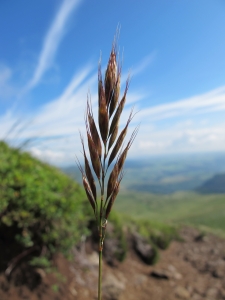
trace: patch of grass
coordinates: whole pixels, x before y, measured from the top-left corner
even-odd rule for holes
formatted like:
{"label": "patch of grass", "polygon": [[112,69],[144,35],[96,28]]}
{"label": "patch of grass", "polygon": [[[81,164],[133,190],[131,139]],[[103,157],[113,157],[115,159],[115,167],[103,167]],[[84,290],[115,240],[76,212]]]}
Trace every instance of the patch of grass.
{"label": "patch of grass", "polygon": [[127,252],[127,248],[128,248],[127,244],[126,237],[123,230],[123,223],[120,214],[116,213],[113,210],[110,215],[110,220],[108,221],[112,222],[114,229],[113,233],[111,233],[111,234],[107,232],[106,239],[110,239],[114,238],[118,240],[118,249],[116,253],[114,254],[118,261],[122,261],[125,259]]}
{"label": "patch of grass", "polygon": [[160,220],[171,223],[193,225],[198,227],[203,226],[212,230],[223,232],[225,235],[225,198],[223,194],[216,194],[204,195],[193,192],[179,192],[168,195],[159,195],[141,192],[131,192],[124,190],[119,194],[115,207],[119,212],[126,212],[127,215],[131,216],[135,219],[141,219],[143,218],[154,222]]}
{"label": "patch of grass", "polygon": [[56,293],[58,293],[59,290],[59,286],[57,284],[53,284],[51,287],[52,290]]}

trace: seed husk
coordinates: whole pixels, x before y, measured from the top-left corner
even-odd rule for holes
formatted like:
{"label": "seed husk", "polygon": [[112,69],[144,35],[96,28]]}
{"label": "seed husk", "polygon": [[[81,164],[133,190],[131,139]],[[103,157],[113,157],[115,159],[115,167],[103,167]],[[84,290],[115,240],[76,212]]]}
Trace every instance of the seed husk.
{"label": "seed husk", "polygon": [[129,79],[128,77],[126,84],[126,86],[123,97],[122,97],[121,101],[120,101],[115,114],[112,120],[109,132],[109,136],[110,135],[113,133],[115,127],[118,126],[119,126],[119,122],[121,114],[123,110],[126,100],[126,95],[128,90],[129,84]]}
{"label": "seed husk", "polygon": [[106,104],[106,100],[104,91],[103,87],[100,87],[99,110],[99,127],[102,139],[104,144],[106,144],[106,142],[108,134],[109,120],[107,108]]}
{"label": "seed husk", "polygon": [[85,151],[83,138],[80,133],[80,136],[83,149],[83,152],[85,164],[85,171],[88,181],[90,185],[91,190],[94,198],[95,202],[97,201],[97,196],[96,187],[93,175],[92,174],[92,173],[87,156],[86,157],[86,153]]}
{"label": "seed husk", "polygon": [[88,128],[88,123],[86,118],[85,124],[86,122],[86,129],[88,144],[90,156],[91,158],[92,166],[98,179],[100,179],[101,167],[98,152],[95,144],[92,139],[89,127]]}
{"label": "seed husk", "polygon": [[105,75],[105,83],[104,81],[105,89],[105,95],[106,99],[107,107],[109,107],[113,93],[114,88],[116,83],[117,77],[117,66],[116,57],[117,55],[115,49],[115,44],[114,44],[111,51],[107,67]]}
{"label": "seed husk", "polygon": [[137,126],[133,132],[131,136],[129,141],[128,141],[127,145],[121,154],[121,156],[120,154],[117,161],[118,167],[118,173],[120,173],[123,167],[128,151],[130,148],[138,132],[139,128],[139,126]]}
{"label": "seed husk", "polygon": [[98,67],[98,105],[100,108],[100,96],[102,88],[104,90],[102,78],[101,67],[101,59],[100,59]]}
{"label": "seed husk", "polygon": [[118,67],[117,77],[116,79],[115,86],[114,86],[112,95],[110,103],[109,112],[109,117],[110,119],[115,110],[119,99],[120,91],[120,83],[121,71],[121,67]]}
{"label": "seed husk", "polygon": [[132,119],[133,108],[128,119],[127,123],[125,127],[120,134],[114,147],[109,158],[108,162],[108,166],[109,166],[116,156],[123,142],[126,135],[128,126]]}
{"label": "seed husk", "polygon": [[100,179],[100,174],[101,170],[99,158],[97,151],[97,148],[96,150],[95,145],[92,139],[90,134],[88,133],[87,132],[88,143],[89,151],[92,163],[93,168],[98,179]]}
{"label": "seed husk", "polygon": [[91,192],[91,190],[87,180],[84,176],[83,179],[83,185],[88,199],[95,213],[96,206],[96,203]]}
{"label": "seed husk", "polygon": [[118,127],[117,125],[114,129],[113,133],[111,134],[108,146],[108,150],[109,150],[115,141],[118,133]]}
{"label": "seed husk", "polygon": [[95,214],[96,211],[96,204],[93,196],[92,191],[89,184],[88,180],[85,175],[84,171],[81,165],[78,160],[77,158],[77,162],[76,162],[79,169],[82,175],[82,179],[84,188],[88,199],[94,211]]}
{"label": "seed husk", "polygon": [[88,100],[87,102],[87,116],[90,130],[92,139],[94,143],[96,146],[99,157],[100,160],[101,158],[102,152],[102,148],[100,138],[97,129],[94,119],[92,110],[91,103],[90,104]]}
{"label": "seed husk", "polygon": [[105,219],[107,220],[110,213],[113,205],[118,194],[120,186],[120,183],[123,177],[123,173],[121,173],[120,177],[117,182],[116,180],[115,186],[113,190],[112,194],[107,206],[105,215]]}
{"label": "seed husk", "polygon": [[110,196],[115,186],[115,184],[117,180],[119,174],[118,170],[118,166],[116,163],[110,175],[108,182],[107,189],[107,191],[106,202],[107,200]]}

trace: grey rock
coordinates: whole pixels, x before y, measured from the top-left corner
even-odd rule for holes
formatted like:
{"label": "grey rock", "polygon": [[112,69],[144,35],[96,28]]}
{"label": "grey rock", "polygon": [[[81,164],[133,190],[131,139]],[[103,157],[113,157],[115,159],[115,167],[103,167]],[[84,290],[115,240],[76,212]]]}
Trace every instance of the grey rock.
{"label": "grey rock", "polygon": [[148,264],[151,264],[153,261],[156,254],[155,249],[141,236],[137,233],[133,233],[133,243],[135,252],[136,252],[143,261],[144,262]]}
{"label": "grey rock", "polygon": [[179,280],[183,277],[182,276],[173,265],[169,265],[168,268],[169,269],[160,269],[156,267],[150,274],[152,277],[160,279],[167,279],[165,280],[172,279]]}
{"label": "grey rock", "polygon": [[188,290],[181,286],[177,286],[175,290],[175,293],[178,298],[183,299],[190,299],[190,292],[189,294]]}
{"label": "grey rock", "polygon": [[87,256],[89,262],[91,266],[98,266],[99,262],[99,257],[97,253],[98,252],[93,251],[90,255]]}
{"label": "grey rock", "polygon": [[102,291],[103,295],[103,299],[108,300],[119,300],[120,298],[120,296],[125,287],[125,284],[120,281],[112,274],[107,274],[103,280]]}
{"label": "grey rock", "polygon": [[150,274],[152,277],[159,279],[163,279],[168,280],[170,277],[170,275],[168,271],[166,270],[158,269],[153,270]]}

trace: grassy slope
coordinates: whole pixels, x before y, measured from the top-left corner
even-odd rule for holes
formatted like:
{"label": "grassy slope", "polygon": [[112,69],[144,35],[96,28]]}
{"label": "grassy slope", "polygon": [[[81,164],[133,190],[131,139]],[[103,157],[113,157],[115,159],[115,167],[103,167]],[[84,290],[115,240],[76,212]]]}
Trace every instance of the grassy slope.
{"label": "grassy slope", "polygon": [[179,192],[168,195],[158,195],[147,193],[122,190],[119,195],[115,205],[116,209],[125,214],[130,215],[138,219],[143,218],[155,221],[171,222],[194,225],[206,228],[225,235],[225,194],[219,194],[203,195],[192,192]]}
{"label": "grassy slope", "polygon": [[[34,158],[29,154],[10,147],[5,143],[0,140],[0,239],[6,239],[19,242],[24,247],[30,247],[36,245],[41,248],[44,244],[53,253],[55,249],[66,252],[73,245],[79,241],[82,234],[86,232],[86,226],[92,214],[88,204],[84,190],[75,182],[59,170]],[[10,234],[5,234],[6,231],[10,231]]]}

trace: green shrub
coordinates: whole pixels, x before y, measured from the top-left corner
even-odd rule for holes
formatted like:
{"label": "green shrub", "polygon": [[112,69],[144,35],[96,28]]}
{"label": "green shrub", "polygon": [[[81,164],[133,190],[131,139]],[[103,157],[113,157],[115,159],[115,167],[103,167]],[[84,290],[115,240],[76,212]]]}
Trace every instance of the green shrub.
{"label": "green shrub", "polygon": [[171,241],[178,238],[178,232],[176,227],[174,226],[163,223],[157,222],[152,222],[148,220],[139,220],[137,223],[138,231],[142,236],[148,239],[151,243],[155,245],[159,248],[163,250],[167,249],[170,245]]}
{"label": "green shrub", "polygon": [[127,244],[126,237],[123,230],[123,226],[121,218],[118,213],[117,213],[113,211],[110,214],[110,221],[113,225],[114,231],[113,229],[113,233],[107,232],[106,239],[111,239],[113,238],[117,240],[118,242],[118,248],[116,252],[114,254],[117,260],[122,262],[125,259],[127,251],[128,246]]}
{"label": "green shrub", "polygon": [[23,248],[28,248],[34,246],[38,246],[41,252],[43,249],[47,256],[51,256],[56,250],[66,254],[70,248],[80,240],[81,235],[87,233],[86,226],[91,214],[87,201],[83,201],[86,197],[80,186],[57,169],[39,161],[33,158],[27,153],[23,153],[16,149],[12,149],[5,142],[0,142],[0,236],[7,240],[12,239]]}

